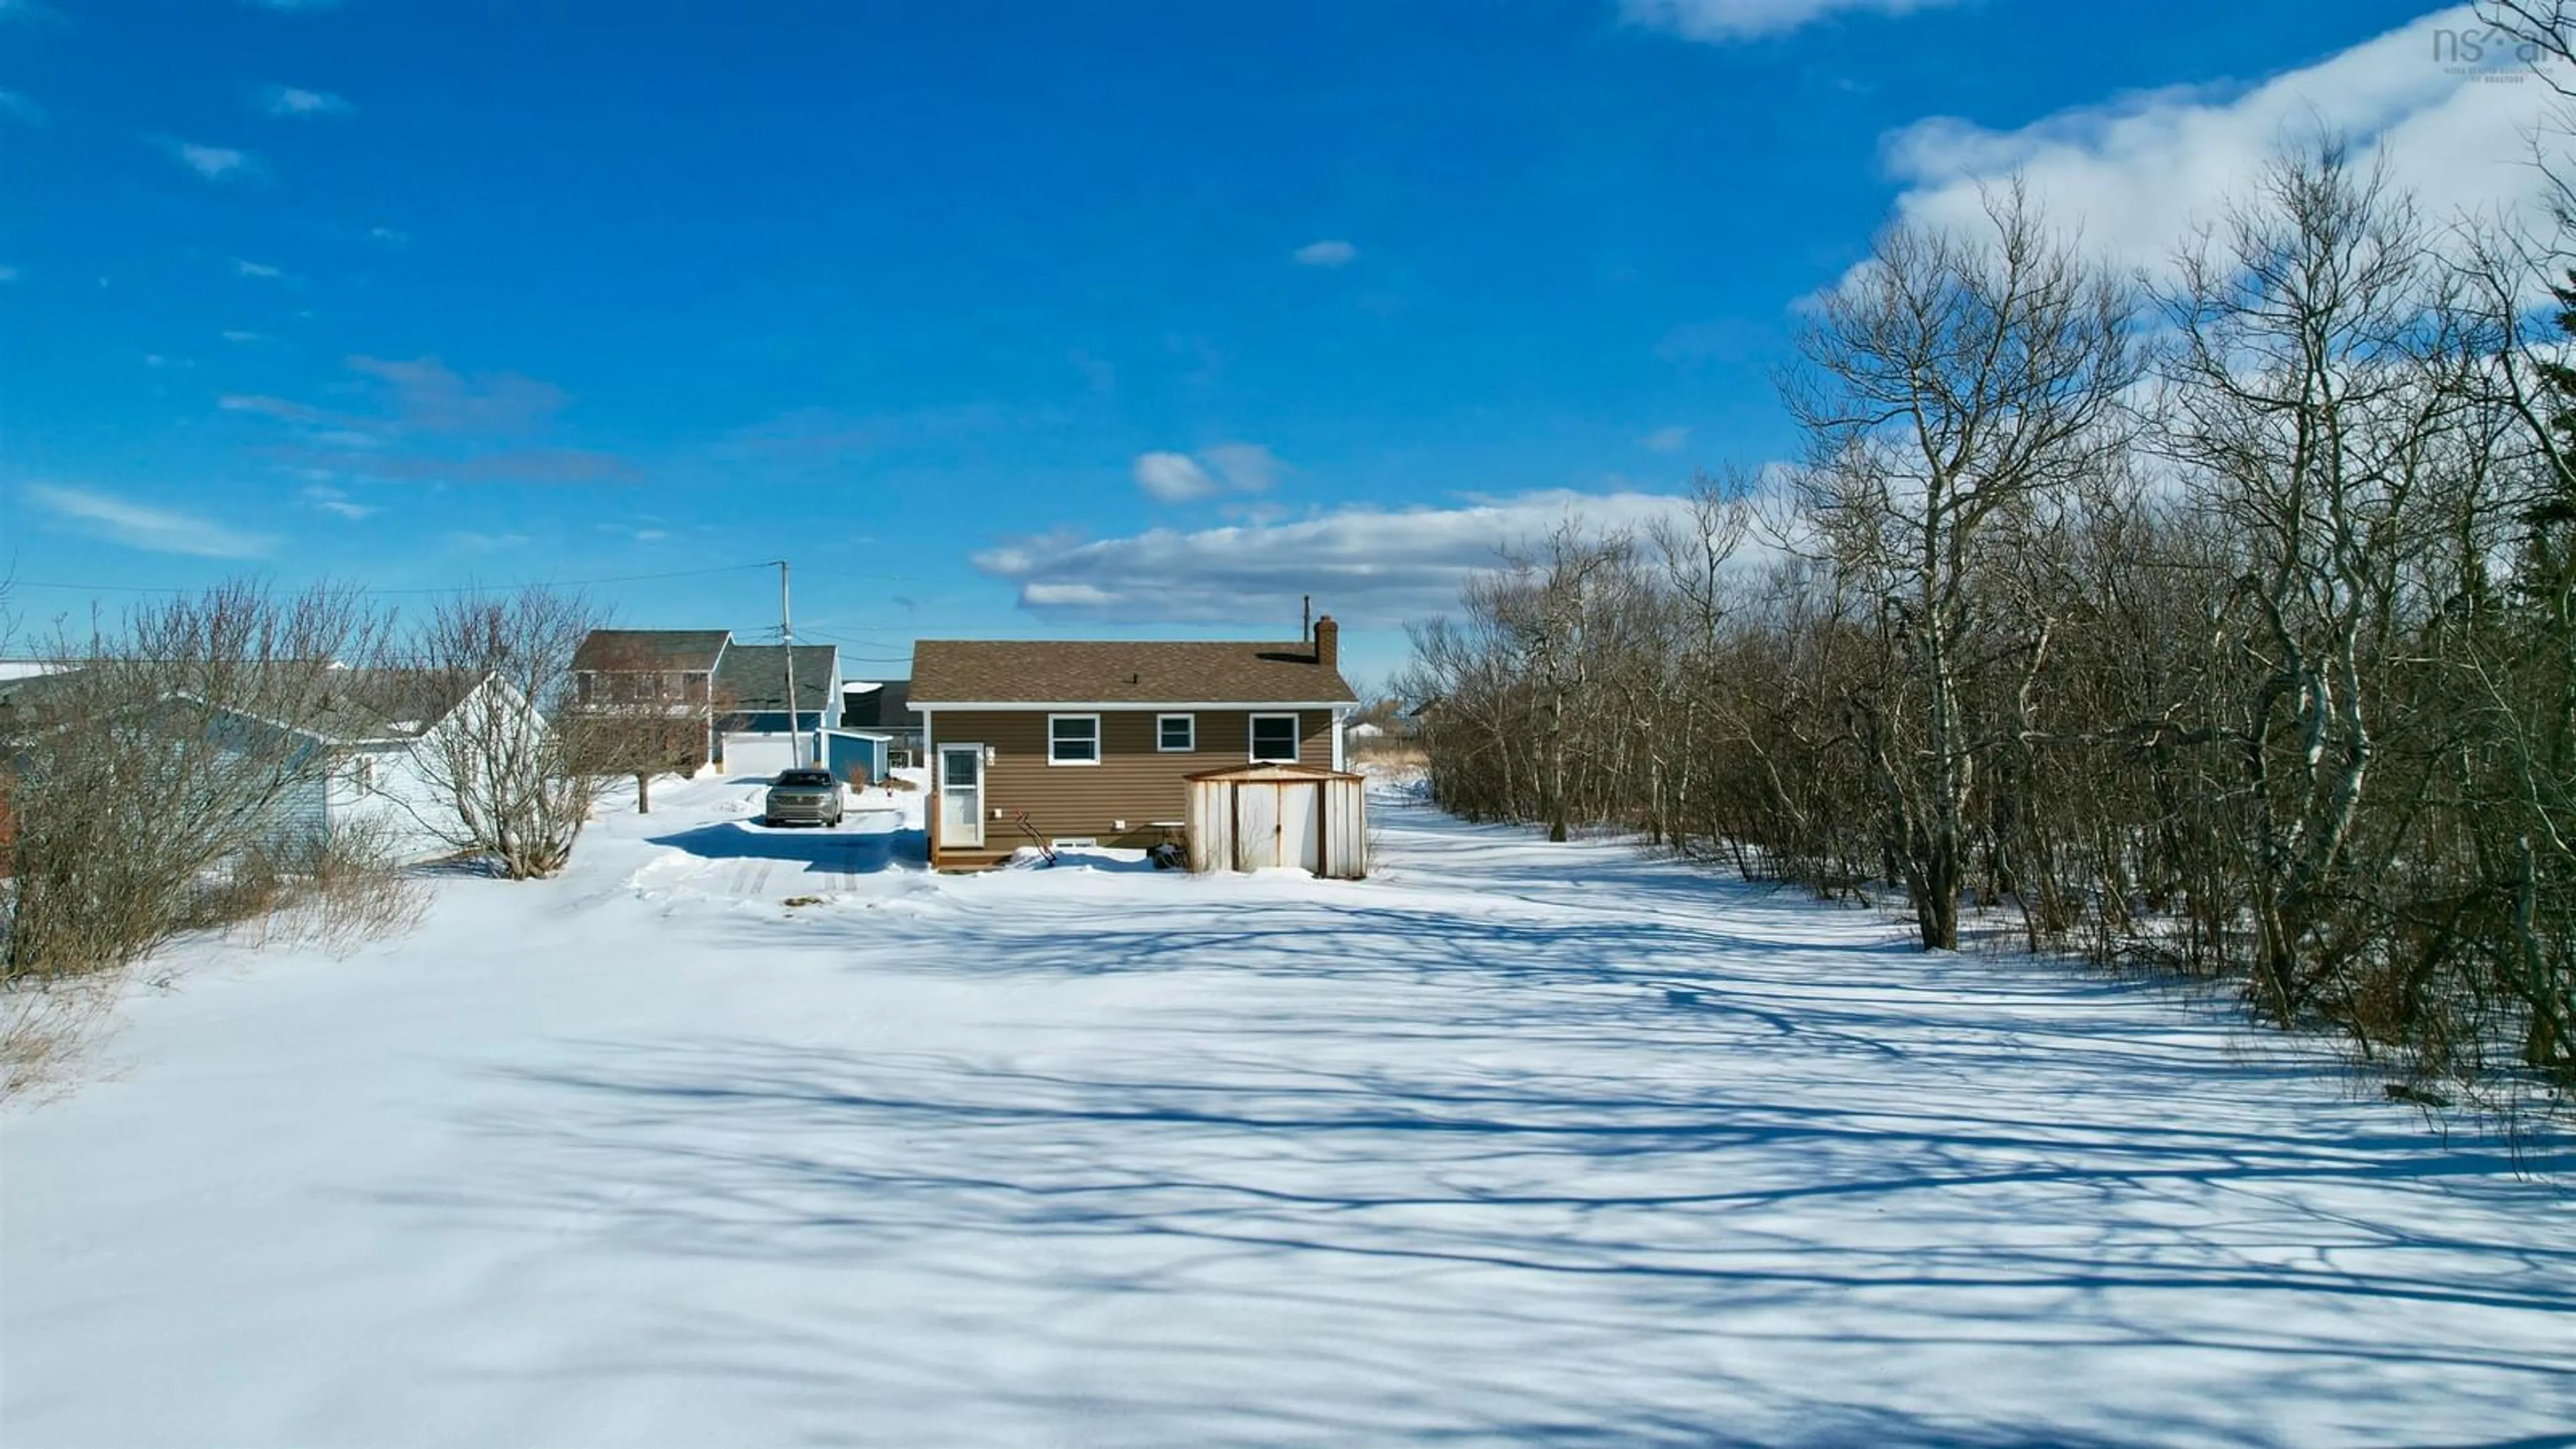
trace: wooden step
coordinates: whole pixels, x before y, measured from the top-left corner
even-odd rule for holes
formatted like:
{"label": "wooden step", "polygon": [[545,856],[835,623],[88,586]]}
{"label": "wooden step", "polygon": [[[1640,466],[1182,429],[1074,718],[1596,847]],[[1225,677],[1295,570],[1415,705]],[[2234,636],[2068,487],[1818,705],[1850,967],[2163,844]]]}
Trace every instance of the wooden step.
{"label": "wooden step", "polygon": [[957,873],[985,871],[1001,867],[1009,862],[1020,847],[941,850],[934,852],[931,863],[936,871]]}

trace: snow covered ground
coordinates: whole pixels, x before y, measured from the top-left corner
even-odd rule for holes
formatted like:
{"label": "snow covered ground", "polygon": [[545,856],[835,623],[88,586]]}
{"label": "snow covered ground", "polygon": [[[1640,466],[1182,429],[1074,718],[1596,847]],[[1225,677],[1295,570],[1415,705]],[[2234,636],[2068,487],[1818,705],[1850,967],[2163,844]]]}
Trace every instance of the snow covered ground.
{"label": "snow covered ground", "polygon": [[1381,798],[1377,879],[1186,878],[1113,861],[945,880],[920,870],[916,796],[832,832],[759,832],[750,787],[708,781],[667,790],[653,815],[607,818],[557,883],[445,880],[419,933],[345,958],[226,949],[193,955],[169,991],[139,990],[76,1093],[0,1120],[0,1444],[58,1446],[1234,1444],[1456,1441],[2042,1444],[2559,1442],[2576,1424],[2576,1203],[2476,1144],[2443,1145],[2410,1110],[2362,1100],[2279,1041],[2238,1041],[2221,1011],[2012,959],[1924,958],[1879,919],[1738,888],[1601,841],[1554,846]]}

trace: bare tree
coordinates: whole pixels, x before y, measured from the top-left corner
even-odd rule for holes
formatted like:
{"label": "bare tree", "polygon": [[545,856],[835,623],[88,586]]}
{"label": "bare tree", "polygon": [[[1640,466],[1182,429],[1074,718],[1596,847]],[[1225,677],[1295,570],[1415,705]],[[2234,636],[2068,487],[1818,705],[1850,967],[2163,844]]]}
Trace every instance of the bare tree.
{"label": "bare tree", "polygon": [[2102,470],[2123,445],[2123,394],[2139,374],[2132,295],[2048,229],[2019,184],[1987,197],[1989,233],[1954,234],[1903,222],[1881,236],[1868,262],[1824,300],[1803,341],[1804,364],[1783,389],[1809,439],[1810,460],[1799,482],[1826,555],[1874,603],[1887,669],[1849,699],[1857,735],[1879,781],[1887,817],[1887,853],[1905,878],[1926,948],[1955,949],[1971,818],[1999,721],[1977,717],[1965,675],[1989,649],[2033,661],[2046,649],[2045,622],[1992,614],[1978,585],[1996,569],[1994,553],[2008,535],[2027,528],[2041,500]]}
{"label": "bare tree", "polygon": [[[2189,254],[2162,303],[2166,349],[2144,388],[2131,297],[2047,236],[2017,192],[1991,199],[1991,236],[1898,229],[1820,312],[1788,394],[1813,450],[1763,527],[1777,562],[1730,567],[1741,516],[1709,492],[1677,506],[1640,559],[1590,545],[1580,520],[1463,590],[1459,615],[1416,628],[1408,691],[1433,700],[1424,737],[1434,798],[1473,817],[1614,825],[1832,896],[1903,885],[1924,945],[1955,944],[1966,912],[2017,912],[2023,948],[2240,983],[2260,1019],[2327,1030],[2406,1101],[2563,1115],[2576,1094],[2576,463],[2576,278],[2550,249],[2476,221],[2432,243],[2407,198],[2330,143],[2285,155]],[[2554,280],[2559,316],[2537,316],[2531,300]]]}
{"label": "bare tree", "polygon": [[1695,822],[1702,765],[1714,734],[1743,740],[1748,734],[1726,711],[1731,698],[1720,681],[1720,663],[1744,588],[1734,563],[1752,529],[1758,479],[1747,471],[1731,469],[1717,476],[1695,475],[1684,514],[1656,521],[1647,531],[1664,588],[1675,612],[1670,678],[1664,683],[1679,718],[1664,717],[1651,733],[1650,814],[1658,838],[1685,836]]}
{"label": "bare tree", "polygon": [[702,689],[689,677],[666,669],[666,662],[640,641],[626,639],[597,646],[583,657],[582,677],[564,716],[577,768],[591,775],[626,775],[634,781],[638,814],[651,812],[650,781],[659,774],[693,772],[707,760],[711,722],[735,713],[735,701],[710,679]]}
{"label": "bare tree", "polygon": [[2457,419],[2456,350],[2442,333],[2431,256],[2411,206],[2378,171],[2359,169],[2337,142],[2272,164],[2255,201],[2232,211],[2221,236],[2188,253],[2168,309],[2182,342],[2171,369],[2162,448],[2190,471],[2237,543],[2241,571],[2230,594],[2228,636],[2243,672],[2225,728],[2242,758],[2259,998],[2283,1022],[2299,1019],[2324,973],[2300,968],[2353,863],[2352,838],[2379,749],[2373,717],[2381,670],[2407,617],[2410,567],[2427,544],[2427,493],[2437,437]]}
{"label": "bare tree", "polygon": [[459,850],[481,855],[509,879],[543,878],[561,872],[597,798],[600,780],[583,757],[579,730],[564,727],[574,695],[572,657],[597,620],[582,596],[532,588],[507,596],[461,595],[442,601],[409,645],[412,663],[445,695],[458,701],[418,747],[417,755],[441,809],[424,813],[422,823]]}

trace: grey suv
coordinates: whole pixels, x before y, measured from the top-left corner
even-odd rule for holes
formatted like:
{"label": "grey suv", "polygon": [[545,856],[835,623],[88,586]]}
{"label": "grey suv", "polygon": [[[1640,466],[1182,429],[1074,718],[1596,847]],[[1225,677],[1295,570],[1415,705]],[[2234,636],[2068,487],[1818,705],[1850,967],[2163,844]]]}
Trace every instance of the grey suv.
{"label": "grey suv", "polygon": [[842,822],[844,806],[840,784],[826,769],[798,768],[780,772],[767,791],[761,825],[776,826],[799,823],[836,826]]}

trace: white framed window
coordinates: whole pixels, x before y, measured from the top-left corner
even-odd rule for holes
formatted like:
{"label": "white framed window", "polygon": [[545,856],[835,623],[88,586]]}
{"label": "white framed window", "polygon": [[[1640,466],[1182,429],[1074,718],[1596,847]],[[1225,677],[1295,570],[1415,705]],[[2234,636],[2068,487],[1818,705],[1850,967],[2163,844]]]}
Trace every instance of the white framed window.
{"label": "white framed window", "polygon": [[1096,714],[1052,714],[1048,716],[1049,740],[1049,761],[1051,765],[1098,765],[1101,760],[1101,735],[1100,716]]}
{"label": "white framed window", "polygon": [[1250,760],[1257,762],[1295,763],[1299,758],[1299,718],[1295,713],[1272,714],[1255,713],[1250,716]]}
{"label": "white framed window", "polygon": [[1195,750],[1195,716],[1191,714],[1162,714],[1157,716],[1157,749],[1162,752],[1191,752]]}

